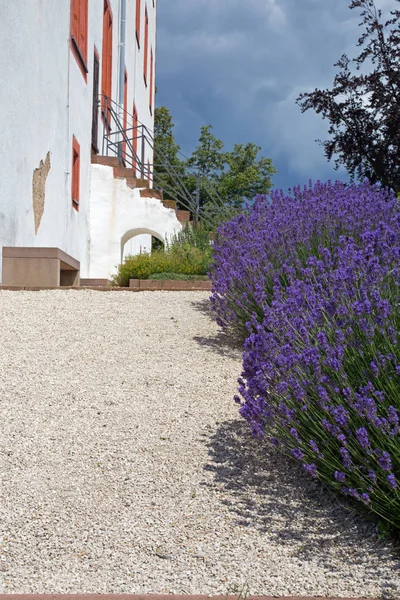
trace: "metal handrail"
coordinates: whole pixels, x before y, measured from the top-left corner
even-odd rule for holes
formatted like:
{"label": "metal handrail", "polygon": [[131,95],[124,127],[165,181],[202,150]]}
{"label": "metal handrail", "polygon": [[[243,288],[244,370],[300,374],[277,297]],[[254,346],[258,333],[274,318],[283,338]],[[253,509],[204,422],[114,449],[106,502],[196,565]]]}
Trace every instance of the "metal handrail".
{"label": "metal handrail", "polygon": [[[196,191],[193,195],[188,189],[184,177],[169,161],[162,149],[158,145],[157,155],[162,164],[145,163],[146,145],[154,154],[154,133],[145,125],[137,120],[120,105],[107,96],[101,96],[100,100],[103,129],[102,154],[106,157],[110,154],[119,157],[122,163],[140,173],[140,177],[151,182],[154,188],[162,190],[170,196],[180,205],[191,212],[195,222],[202,220],[210,223],[210,219],[199,203],[199,186],[201,181],[203,189],[207,192],[216,211],[220,210],[222,200],[208,179],[199,176],[194,168],[190,169],[197,182]],[[165,175],[170,177],[177,183],[173,188],[165,182]],[[154,168],[163,168],[162,173]],[[133,123],[137,121],[137,126]]]}

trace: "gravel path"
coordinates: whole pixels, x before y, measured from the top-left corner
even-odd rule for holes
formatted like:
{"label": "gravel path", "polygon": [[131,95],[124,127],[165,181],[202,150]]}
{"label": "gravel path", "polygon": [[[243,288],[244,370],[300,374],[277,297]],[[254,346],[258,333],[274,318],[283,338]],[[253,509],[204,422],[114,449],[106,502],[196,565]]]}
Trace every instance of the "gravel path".
{"label": "gravel path", "polygon": [[258,447],[237,415],[237,408],[232,400],[241,366],[240,351],[230,346],[206,313],[207,292],[112,292],[60,291],[0,292],[0,422],[0,582],[4,593],[218,593],[235,592],[247,580],[252,594],[399,597],[399,560],[377,536],[374,528],[360,521],[272,449]]}

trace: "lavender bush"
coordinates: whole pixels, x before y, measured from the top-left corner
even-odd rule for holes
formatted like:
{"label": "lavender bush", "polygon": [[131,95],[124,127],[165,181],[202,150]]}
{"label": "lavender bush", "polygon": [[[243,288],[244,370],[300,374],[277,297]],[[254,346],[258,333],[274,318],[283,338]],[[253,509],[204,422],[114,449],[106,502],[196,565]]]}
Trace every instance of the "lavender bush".
{"label": "lavender bush", "polygon": [[399,425],[400,353],[397,342],[400,320],[399,296],[400,220],[395,196],[366,182],[362,185],[318,184],[305,189],[296,188],[290,197],[280,192],[272,194],[272,204],[260,197],[248,214],[236,218],[220,228],[215,246],[215,262],[212,268],[213,292],[212,303],[219,322],[225,328],[236,328],[246,334],[242,376],[237,400],[242,415],[250,424],[255,435],[268,438],[301,463],[310,475],[367,506],[385,520],[400,529],[400,438]]}

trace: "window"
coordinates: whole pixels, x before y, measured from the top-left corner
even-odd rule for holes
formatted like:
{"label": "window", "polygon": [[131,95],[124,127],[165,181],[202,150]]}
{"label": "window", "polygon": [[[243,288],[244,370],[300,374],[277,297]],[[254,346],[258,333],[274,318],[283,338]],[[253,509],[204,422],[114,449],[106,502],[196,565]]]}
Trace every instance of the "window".
{"label": "window", "polygon": [[151,115],[153,114],[153,87],[154,67],[154,62],[153,51],[151,48],[150,59],[150,82],[149,103],[149,107]]}
{"label": "window", "polygon": [[71,191],[72,205],[75,210],[79,211],[80,195],[80,146],[75,137],[73,135],[72,146],[72,166],[71,173],[72,171]]}
{"label": "window", "polygon": [[[128,98],[128,77],[126,69],[125,68],[124,77],[124,103],[123,124],[123,128],[125,132],[125,137],[127,134],[126,132],[127,128],[127,114],[128,104],[127,106]],[[122,157],[125,161],[126,157],[126,141],[124,138],[122,146]]]}
{"label": "window", "polygon": [[137,155],[138,139],[137,139],[139,134],[138,131],[138,115],[135,103],[133,105],[133,128],[132,135],[133,139],[132,144],[134,152],[133,157],[132,164],[133,162],[132,166],[136,171],[137,165],[136,157]]}
{"label": "window", "polygon": [[146,6],[145,13],[145,24],[144,45],[144,67],[143,65],[144,79],[145,84],[147,87],[147,81],[148,59],[148,22],[149,24],[148,17],[147,8]]}
{"label": "window", "polygon": [[71,48],[86,82],[88,70],[87,66],[88,48],[87,40],[88,34],[88,0],[71,0],[71,16],[70,32]]}
{"label": "window", "polygon": [[110,116],[110,104],[112,92],[112,46],[113,20],[109,0],[104,0],[103,25],[102,67],[102,84],[101,88],[102,98],[102,116],[105,123],[108,128],[111,129]]}
{"label": "window", "polygon": [[141,19],[140,21],[141,15],[141,0],[136,0],[136,38],[139,49],[140,47],[140,27]]}

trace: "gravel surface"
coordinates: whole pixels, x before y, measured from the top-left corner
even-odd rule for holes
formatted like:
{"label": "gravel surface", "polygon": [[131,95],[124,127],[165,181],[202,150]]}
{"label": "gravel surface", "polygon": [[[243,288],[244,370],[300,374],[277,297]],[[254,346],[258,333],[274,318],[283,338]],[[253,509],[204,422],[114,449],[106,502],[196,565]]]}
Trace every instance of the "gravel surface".
{"label": "gravel surface", "polygon": [[207,292],[108,292],[60,291],[0,292],[0,423],[0,580],[3,593],[235,593],[247,580],[251,594],[400,597],[399,558],[388,543],[380,542],[373,525],[361,521],[273,449],[259,446],[249,435],[232,399],[241,367],[240,351],[230,344],[207,315]]}

